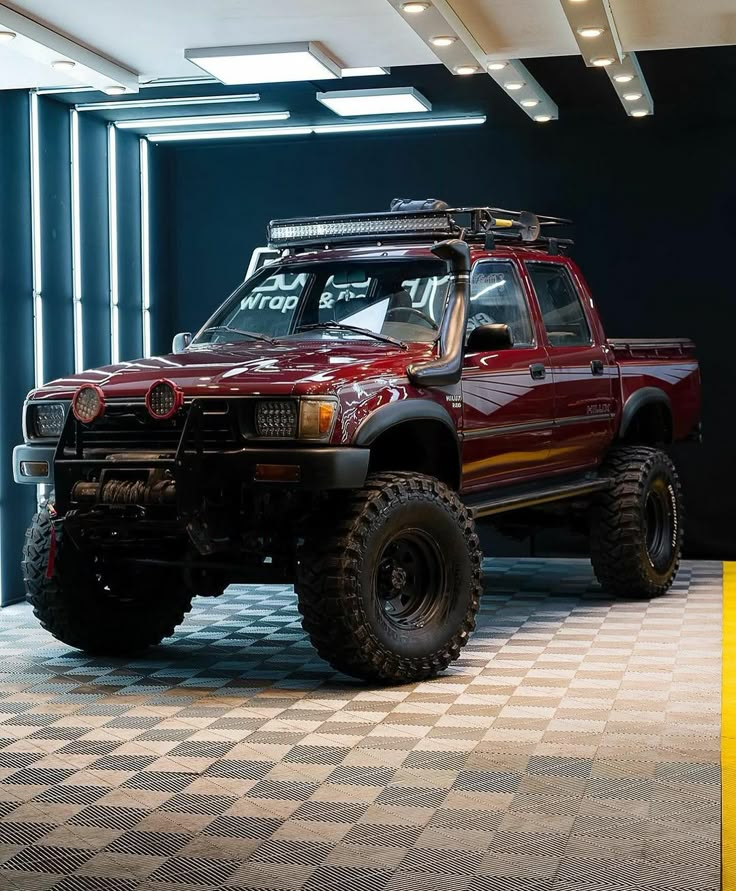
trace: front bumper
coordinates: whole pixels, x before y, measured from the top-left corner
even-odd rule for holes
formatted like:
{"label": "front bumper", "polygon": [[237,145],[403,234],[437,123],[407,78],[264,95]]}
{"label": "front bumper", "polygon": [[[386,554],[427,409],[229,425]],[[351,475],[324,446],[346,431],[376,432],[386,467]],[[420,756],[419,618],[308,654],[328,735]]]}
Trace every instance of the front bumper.
{"label": "front bumper", "polygon": [[[42,445],[20,445],[15,447],[13,451],[13,469],[14,481],[19,484],[36,485],[53,485],[54,479],[54,459],[57,445]],[[47,466],[44,474],[43,470],[43,464]]]}

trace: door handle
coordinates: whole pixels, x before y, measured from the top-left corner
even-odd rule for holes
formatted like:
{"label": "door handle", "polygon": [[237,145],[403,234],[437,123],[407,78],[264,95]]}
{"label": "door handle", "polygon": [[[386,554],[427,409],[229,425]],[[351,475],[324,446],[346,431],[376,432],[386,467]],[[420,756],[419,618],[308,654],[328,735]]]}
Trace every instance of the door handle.
{"label": "door handle", "polygon": [[600,376],[604,374],[604,365],[603,361],[598,359],[593,359],[590,364],[592,374]]}
{"label": "door handle", "polygon": [[530,376],[535,380],[541,380],[545,379],[546,375],[546,369],[544,363],[534,363],[529,366]]}

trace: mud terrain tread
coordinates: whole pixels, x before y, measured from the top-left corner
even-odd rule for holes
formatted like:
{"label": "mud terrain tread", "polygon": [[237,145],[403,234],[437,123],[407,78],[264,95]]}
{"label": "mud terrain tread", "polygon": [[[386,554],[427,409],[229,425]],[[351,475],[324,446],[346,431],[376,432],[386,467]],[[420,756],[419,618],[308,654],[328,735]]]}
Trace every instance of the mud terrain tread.
{"label": "mud terrain tread", "polygon": [[64,530],[57,525],[56,540],[56,561],[51,578],[47,577],[52,519],[48,510],[44,509],[35,515],[25,537],[22,565],[26,596],[43,628],[64,643],[90,653],[102,655],[119,655],[138,652],[158,643],[173,633],[191,607],[191,598],[186,595],[158,590],[153,586],[140,597],[125,601],[104,597],[99,591],[91,591],[77,580],[60,578],[64,560]]}
{"label": "mud terrain tread", "polygon": [[[385,682],[411,682],[435,676],[457,659],[475,627],[475,618],[480,604],[482,552],[473,522],[466,508],[451,489],[437,479],[412,473],[386,472],[371,475],[362,489],[344,496],[337,509],[338,522],[331,524],[329,532],[314,530],[306,539],[300,560],[298,590],[302,623],[319,655],[337,669],[347,674],[369,680]],[[358,592],[364,540],[371,522],[395,503],[431,499],[442,506],[461,530],[467,543],[471,565],[472,590],[467,609],[462,621],[446,645],[424,658],[403,657],[388,650],[373,633]]]}
{"label": "mud terrain tread", "polygon": [[[682,489],[675,467],[668,455],[660,449],[642,446],[631,446],[617,448],[608,457],[601,470],[602,474],[614,480],[612,486],[597,496],[591,511],[591,557],[596,577],[605,591],[618,596],[655,596],[663,594],[669,589],[679,569],[682,534]],[[641,506],[649,473],[658,464],[663,465],[668,472],[675,491],[679,513],[676,558],[664,581],[658,581],[654,578],[642,545],[643,529]]]}

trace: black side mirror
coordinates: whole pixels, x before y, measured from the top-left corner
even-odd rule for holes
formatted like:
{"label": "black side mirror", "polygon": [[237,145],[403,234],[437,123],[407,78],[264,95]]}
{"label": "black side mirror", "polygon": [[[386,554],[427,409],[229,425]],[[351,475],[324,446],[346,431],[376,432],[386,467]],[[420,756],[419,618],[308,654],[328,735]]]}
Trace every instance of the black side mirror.
{"label": "black side mirror", "polygon": [[499,351],[513,348],[514,344],[513,336],[510,327],[506,324],[494,323],[481,325],[472,330],[469,335],[466,346],[466,353]]}

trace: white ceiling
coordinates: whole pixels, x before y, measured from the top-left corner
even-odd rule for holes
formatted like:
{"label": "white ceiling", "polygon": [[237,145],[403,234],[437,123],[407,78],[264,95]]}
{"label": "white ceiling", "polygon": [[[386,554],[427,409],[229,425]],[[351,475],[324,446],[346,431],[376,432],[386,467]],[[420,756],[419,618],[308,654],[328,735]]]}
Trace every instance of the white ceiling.
{"label": "white ceiling", "polygon": [[[183,56],[186,47],[268,43],[311,40],[321,42],[345,67],[414,65],[439,63],[439,59],[388,0],[23,0],[12,7],[133,71],[144,79],[199,76],[201,72]],[[578,49],[559,0],[448,0],[479,45],[492,58],[527,58],[576,54]],[[609,0],[625,51],[731,44],[736,44],[736,0]],[[0,89],[72,85],[76,82],[61,74],[24,60],[10,43],[0,45]]]}

